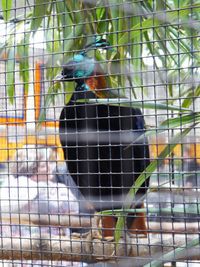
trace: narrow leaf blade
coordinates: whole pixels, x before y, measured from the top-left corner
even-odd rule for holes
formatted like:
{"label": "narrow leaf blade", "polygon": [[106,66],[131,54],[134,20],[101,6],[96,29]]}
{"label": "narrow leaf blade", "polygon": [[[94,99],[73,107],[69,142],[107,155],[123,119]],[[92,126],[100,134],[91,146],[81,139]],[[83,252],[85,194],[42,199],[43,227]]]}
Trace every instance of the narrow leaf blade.
{"label": "narrow leaf blade", "polygon": [[10,17],[10,14],[12,6],[12,0],[2,0],[2,2],[3,16],[5,21],[8,21]]}
{"label": "narrow leaf blade", "polygon": [[12,105],[14,103],[14,99],[15,89],[14,85],[15,75],[15,51],[14,47],[11,47],[8,52],[8,59],[6,65],[6,79],[7,91],[9,99]]}
{"label": "narrow leaf blade", "polygon": [[47,12],[49,5],[49,0],[35,0],[35,3],[33,12],[33,16],[31,22],[31,27],[30,27],[33,32],[37,31],[40,26],[42,21],[44,17],[47,13]]}

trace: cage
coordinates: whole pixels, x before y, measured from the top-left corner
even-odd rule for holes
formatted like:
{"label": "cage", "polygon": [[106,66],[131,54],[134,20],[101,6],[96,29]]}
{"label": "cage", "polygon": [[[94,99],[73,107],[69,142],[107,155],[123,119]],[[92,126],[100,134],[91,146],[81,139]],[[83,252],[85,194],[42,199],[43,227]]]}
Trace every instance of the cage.
{"label": "cage", "polygon": [[0,237],[1,245],[0,262],[1,266],[144,266],[192,266],[199,265],[199,191],[200,187],[199,104],[199,71],[200,53],[199,38],[200,2],[191,0],[150,0],[146,1],[108,0],[93,1],[89,0],[68,1],[60,0],[1,0],[0,5],[0,145]]}

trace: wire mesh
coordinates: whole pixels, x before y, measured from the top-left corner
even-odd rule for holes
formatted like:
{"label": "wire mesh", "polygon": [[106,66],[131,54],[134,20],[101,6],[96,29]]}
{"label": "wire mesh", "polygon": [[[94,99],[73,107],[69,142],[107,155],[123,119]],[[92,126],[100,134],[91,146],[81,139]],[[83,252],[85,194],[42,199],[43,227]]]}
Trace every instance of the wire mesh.
{"label": "wire mesh", "polygon": [[0,167],[1,252],[0,256],[1,266],[107,266],[111,265],[144,266],[192,266],[199,265],[199,182],[200,160],[199,133],[199,56],[200,52],[199,37],[200,2],[191,0],[132,1],[118,0],[94,1],[88,0],[76,1],[22,0],[18,1],[2,0],[0,4],[1,11],[0,22]]}

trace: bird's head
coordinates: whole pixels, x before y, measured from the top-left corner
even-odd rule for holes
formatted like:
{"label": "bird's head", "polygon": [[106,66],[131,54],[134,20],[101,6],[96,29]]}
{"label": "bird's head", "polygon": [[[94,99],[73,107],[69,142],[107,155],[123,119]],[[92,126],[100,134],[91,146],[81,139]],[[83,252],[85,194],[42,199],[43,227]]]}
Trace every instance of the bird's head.
{"label": "bird's head", "polygon": [[61,74],[56,77],[56,80],[65,81],[76,81],[78,84],[80,80],[88,79],[87,78],[92,76],[96,70],[96,66],[98,65],[97,61],[93,58],[87,56],[87,52],[91,50],[100,49],[110,49],[109,43],[104,39],[100,38],[102,37],[97,36],[94,42],[91,43],[86,46],[83,50],[83,51],[78,54],[75,54],[71,60],[70,60],[65,64],[63,66]]}
{"label": "bird's head", "polygon": [[[106,77],[104,76],[104,72],[99,63],[95,58],[87,56],[87,52],[91,50],[102,49],[112,49],[109,44],[105,39],[100,38],[96,38],[95,42],[92,43],[86,46],[83,51],[78,54],[75,54],[72,59],[65,64],[63,66],[61,74],[56,77],[56,80],[61,82],[70,81],[75,81],[77,84],[75,91],[78,92],[91,92],[95,94],[99,98],[106,98],[113,97],[108,94]],[[79,96],[80,98],[80,93]]]}
{"label": "bird's head", "polygon": [[92,58],[90,58],[83,53],[81,54],[74,55],[74,57],[65,64],[63,66],[62,70],[61,75],[57,76],[56,79],[62,81],[74,81],[78,82],[80,80],[85,79],[91,76],[94,71],[95,65],[95,60]]}

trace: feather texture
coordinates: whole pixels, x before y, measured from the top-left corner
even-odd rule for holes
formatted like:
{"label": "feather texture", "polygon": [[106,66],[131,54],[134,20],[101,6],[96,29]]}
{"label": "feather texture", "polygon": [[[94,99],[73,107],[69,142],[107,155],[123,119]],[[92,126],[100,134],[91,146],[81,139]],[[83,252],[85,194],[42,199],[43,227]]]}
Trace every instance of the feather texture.
{"label": "feather texture", "polygon": [[[108,86],[106,76],[98,62],[94,59],[88,57],[84,53],[77,57],[76,56],[63,67],[63,81],[69,81],[74,80],[77,84],[76,88],[71,100],[63,109],[60,116],[59,124],[60,138],[63,149],[66,162],[67,162],[70,174],[83,195],[93,206],[98,211],[109,209],[121,208],[124,200],[125,196],[138,177],[145,169],[149,163],[149,150],[146,138],[140,138],[138,143],[130,146],[130,136],[143,135],[145,130],[143,115],[140,110],[128,107],[116,106],[94,103],[81,103],[75,100],[83,98],[112,98],[116,96]],[[149,179],[141,186],[136,199],[132,199],[133,207],[142,207],[142,203],[138,200],[143,197],[148,188]],[[129,217],[127,222],[130,226],[135,219],[135,215]],[[114,225],[116,220],[114,219],[107,225]],[[144,225],[143,221],[140,225]]]}

